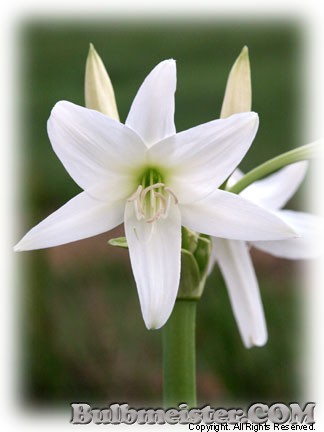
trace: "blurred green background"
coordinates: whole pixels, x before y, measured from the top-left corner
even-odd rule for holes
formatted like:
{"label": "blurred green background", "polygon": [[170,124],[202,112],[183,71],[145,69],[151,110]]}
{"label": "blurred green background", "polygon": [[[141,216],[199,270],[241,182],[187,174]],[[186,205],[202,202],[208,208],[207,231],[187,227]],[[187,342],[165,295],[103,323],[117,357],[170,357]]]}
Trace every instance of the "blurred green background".
{"label": "blurred green background", "polygon": [[[46,132],[46,122],[56,101],[64,99],[84,106],[84,71],[89,42],[93,43],[107,67],[114,86],[121,119],[125,120],[129,108],[138,88],[151,69],[164,58],[177,59],[178,83],[176,98],[176,126],[179,131],[219,117],[228,72],[244,45],[249,47],[252,72],[253,108],[260,115],[260,127],[256,140],[241,166],[246,170],[281,152],[302,144],[300,114],[302,91],[300,75],[301,65],[302,30],[294,22],[201,20],[191,21],[141,21],[106,19],[104,20],[75,22],[52,20],[26,21],[20,24],[19,43],[21,55],[19,107],[23,129],[19,146],[19,159],[22,166],[20,204],[25,219],[17,238],[80,191],[52,151]],[[72,401],[101,402],[127,402],[134,406],[160,406],[162,390],[161,355],[161,332],[147,331],[143,322],[127,252],[107,245],[107,239],[123,234],[122,227],[112,232],[64,246],[21,254],[18,259],[23,278],[21,288],[22,395],[25,402],[40,405],[68,404]],[[265,347],[246,350],[241,343],[222,278],[216,268],[209,280],[198,308],[197,331],[198,404],[231,404],[235,401],[289,401],[297,399],[300,391],[299,359],[302,348],[300,340],[300,280],[303,270],[300,264],[277,259],[261,253],[253,252],[269,329],[269,342]],[[302,190],[289,205],[294,208],[302,208]]]}

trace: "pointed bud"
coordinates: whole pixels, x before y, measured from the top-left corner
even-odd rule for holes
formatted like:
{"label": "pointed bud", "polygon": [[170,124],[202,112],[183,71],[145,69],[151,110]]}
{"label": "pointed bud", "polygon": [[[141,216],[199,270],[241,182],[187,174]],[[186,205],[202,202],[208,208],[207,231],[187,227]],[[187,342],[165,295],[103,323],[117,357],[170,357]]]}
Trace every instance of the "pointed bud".
{"label": "pointed bud", "polygon": [[235,62],[230,72],[227,82],[223,103],[220,116],[222,118],[226,118],[233,114],[244,112],[251,111],[252,101],[251,79],[248,49],[245,45],[239,56]]}
{"label": "pointed bud", "polygon": [[177,298],[180,299],[193,299],[198,300],[201,296],[203,292],[208,274],[209,265],[211,253],[211,241],[209,237],[201,235],[182,226],[182,237],[181,260],[181,275],[179,288]]}
{"label": "pointed bud", "polygon": [[111,118],[119,121],[119,117],[115,97],[113,88],[108,74],[100,57],[91,43],[86,63],[85,80],[85,106],[88,108],[93,109],[105,114]]}

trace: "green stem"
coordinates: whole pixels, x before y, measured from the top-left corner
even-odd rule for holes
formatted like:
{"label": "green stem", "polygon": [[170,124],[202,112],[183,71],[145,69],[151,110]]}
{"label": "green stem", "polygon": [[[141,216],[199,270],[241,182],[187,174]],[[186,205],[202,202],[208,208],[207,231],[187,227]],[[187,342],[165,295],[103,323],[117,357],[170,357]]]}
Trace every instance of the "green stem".
{"label": "green stem", "polygon": [[196,387],[195,354],[195,327],[196,307],[197,301],[190,299],[177,299],[172,313],[167,323],[163,328],[163,342],[164,402],[165,408],[173,407],[177,408],[179,404],[186,403],[190,407],[196,407]]}
{"label": "green stem", "polygon": [[238,194],[249,185],[254,182],[270,174],[287,165],[300,161],[308,159],[312,159],[320,156],[323,151],[323,142],[324,141],[320,140],[313,143],[292,150],[282,154],[274,158],[269,160],[255,168],[249,172],[233,186],[229,189],[229,193],[230,192]]}

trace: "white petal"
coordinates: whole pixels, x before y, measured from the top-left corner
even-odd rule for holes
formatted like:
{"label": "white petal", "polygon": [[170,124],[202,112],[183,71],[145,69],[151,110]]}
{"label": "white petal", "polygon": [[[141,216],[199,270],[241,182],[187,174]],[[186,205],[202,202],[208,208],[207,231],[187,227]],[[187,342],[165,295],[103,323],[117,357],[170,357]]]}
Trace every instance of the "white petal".
{"label": "white petal", "polygon": [[179,284],[180,272],[181,228],[180,212],[176,205],[171,205],[170,212],[166,219],[161,218],[153,223],[149,223],[143,220],[138,221],[135,215],[132,201],[126,204],[125,217],[125,229],[132,267],[138,291],[142,313],[147,328],[152,329],[157,329],[163,326],[171,314],[176,298]]}
{"label": "white petal", "polygon": [[126,172],[136,164],[143,163],[146,147],[136,133],[124,125],[96,111],[87,109],[65,101],[57,102],[48,121],[48,133],[54,150],[66,169],[79,186],[85,189],[95,183],[106,180],[112,175]]}
{"label": "white petal", "polygon": [[300,185],[304,178],[308,165],[308,161],[302,161],[287,166],[263,179],[255,182],[242,191],[240,195],[254,202],[267,208],[275,210],[283,207],[294,194]]}
{"label": "white petal", "polygon": [[108,204],[93,199],[87,193],[82,192],[30,230],[15,247],[16,251],[39,249],[60,245],[86,238],[105,232],[119,225],[123,221],[123,217],[125,202],[123,201]]}
{"label": "white petal", "polygon": [[193,128],[170,137],[154,146],[150,149],[148,156],[153,163],[158,164],[161,160],[173,175],[170,185],[176,193],[182,196],[182,201],[193,202],[193,189],[199,188],[199,193],[206,195],[222,184],[240,162],[252,143],[258,127],[258,116],[254,113],[241,113],[225,119],[219,119]]}
{"label": "white petal", "polygon": [[168,136],[175,134],[174,115],[175,104],[174,103],[174,95],[176,88],[176,65],[174,60],[167,60],[158,64],[145,79],[134,100],[125,123],[140,135],[148,147]]}
{"label": "white petal", "polygon": [[193,203],[181,205],[182,225],[192,229],[195,231],[217,237],[226,238],[237,240],[273,240],[289,238],[297,235],[292,228],[285,223],[278,217],[272,213],[237,195],[221,190],[216,190],[207,197]]}
{"label": "white petal", "polygon": [[86,189],[87,193],[94,198],[100,201],[107,202],[112,202],[121,200],[125,200],[131,196],[134,192],[134,178],[129,173],[117,176],[113,175],[107,176],[107,178],[104,182],[102,181]]}
{"label": "white petal", "polygon": [[247,246],[245,242],[213,238],[213,246],[215,255],[222,274],[226,283],[230,300],[235,318],[244,344],[248,348],[254,345],[261,346],[265,344],[267,340],[267,331],[262,302],[260,296],[258,284],[253,265]]}
{"label": "white petal", "polygon": [[281,210],[276,213],[287,223],[291,225],[300,237],[281,241],[255,242],[252,243],[254,247],[278,257],[290,259],[308,259],[317,258],[324,254],[323,243],[324,224],[322,218],[311,214],[286,210]]}

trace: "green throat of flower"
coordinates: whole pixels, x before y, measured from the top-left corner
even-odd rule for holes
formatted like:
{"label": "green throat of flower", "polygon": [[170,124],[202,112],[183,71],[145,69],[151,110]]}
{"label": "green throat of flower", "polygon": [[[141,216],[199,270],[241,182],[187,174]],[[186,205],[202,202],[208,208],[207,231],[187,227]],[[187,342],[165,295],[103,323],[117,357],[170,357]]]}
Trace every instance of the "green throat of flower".
{"label": "green throat of flower", "polygon": [[144,220],[149,223],[155,222],[161,218],[167,218],[172,204],[177,204],[178,200],[172,189],[165,185],[165,178],[157,168],[147,168],[141,176],[139,176],[138,186],[135,192],[128,200],[128,201],[133,203],[136,216],[138,220]]}

